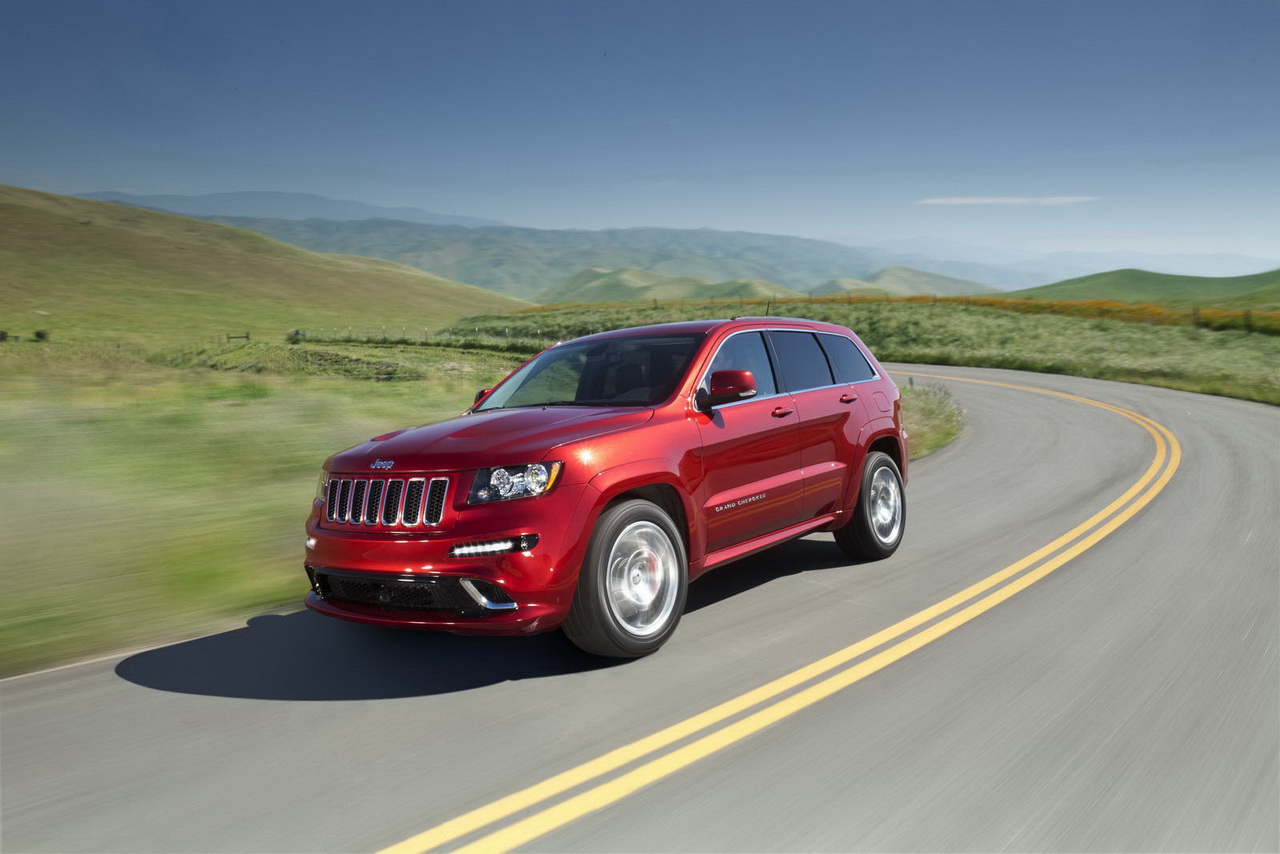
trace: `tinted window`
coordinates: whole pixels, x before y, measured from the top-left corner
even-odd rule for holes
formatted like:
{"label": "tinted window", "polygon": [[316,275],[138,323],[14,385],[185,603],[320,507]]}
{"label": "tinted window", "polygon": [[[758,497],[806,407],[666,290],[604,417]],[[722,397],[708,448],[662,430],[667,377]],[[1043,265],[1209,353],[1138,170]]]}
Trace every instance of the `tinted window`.
{"label": "tinted window", "polygon": [[781,373],[788,390],[795,391],[832,385],[834,381],[826,356],[812,333],[771,331],[770,337],[780,362]]}
{"label": "tinted window", "polygon": [[566,344],[549,349],[521,368],[502,384],[478,407],[477,411],[526,406],[565,405],[652,405],[662,401],[674,392],[701,340],[699,336],[656,336],[606,339],[601,341]]}
{"label": "tinted window", "polygon": [[828,358],[836,377],[836,381],[842,383],[852,383],[872,379],[875,374],[869,363],[853,341],[843,336],[823,334],[817,337]]}
{"label": "tinted window", "polygon": [[704,389],[708,386],[711,373],[718,370],[750,370],[755,378],[759,396],[766,396],[775,394],[777,390],[768,353],[761,334],[757,332],[735,334],[722,344],[711,364],[703,381]]}

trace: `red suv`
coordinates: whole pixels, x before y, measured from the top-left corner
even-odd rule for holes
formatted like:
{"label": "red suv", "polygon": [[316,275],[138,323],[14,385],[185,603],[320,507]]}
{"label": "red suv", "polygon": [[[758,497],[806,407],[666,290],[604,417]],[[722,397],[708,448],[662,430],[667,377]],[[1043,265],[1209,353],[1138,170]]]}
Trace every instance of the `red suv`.
{"label": "red suv", "polygon": [[487,391],[461,417],[379,436],[328,459],[307,527],[306,570],[312,585],[305,604],[323,614],[369,624],[481,634],[526,634],[561,628],[582,649],[604,656],[634,657],[652,653],[670,637],[682,615],[688,583],[710,569],[814,531],[830,531],[846,554],[860,560],[885,558],[896,550],[904,533],[907,436],[901,425],[899,390],[857,336],[841,326],[799,319],[743,318],[629,328],[583,337],[548,348]]}

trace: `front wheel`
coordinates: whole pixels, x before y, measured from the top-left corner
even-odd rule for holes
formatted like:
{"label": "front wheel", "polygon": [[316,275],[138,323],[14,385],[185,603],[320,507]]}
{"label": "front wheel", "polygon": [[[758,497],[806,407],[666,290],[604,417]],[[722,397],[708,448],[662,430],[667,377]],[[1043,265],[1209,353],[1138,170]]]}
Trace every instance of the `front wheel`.
{"label": "front wheel", "polygon": [[899,469],[891,457],[884,453],[876,451],[868,454],[864,463],[859,497],[852,522],[834,532],[835,540],[844,553],[851,558],[861,560],[877,560],[889,557],[897,550],[904,532],[906,515],[905,494]]}
{"label": "front wheel", "polygon": [[632,658],[650,654],[662,646],[675,630],[683,611],[687,592],[687,563],[682,538],[669,516],[654,503],[636,499],[613,505],[602,514],[593,532],[570,611],[563,628],[567,636],[584,651],[602,656]]}

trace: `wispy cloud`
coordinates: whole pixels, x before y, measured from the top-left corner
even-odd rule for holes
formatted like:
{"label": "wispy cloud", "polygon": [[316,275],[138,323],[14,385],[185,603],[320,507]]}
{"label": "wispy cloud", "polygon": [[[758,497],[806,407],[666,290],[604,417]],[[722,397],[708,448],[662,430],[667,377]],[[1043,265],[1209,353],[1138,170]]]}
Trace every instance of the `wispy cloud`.
{"label": "wispy cloud", "polygon": [[1059,206],[1079,204],[1096,201],[1102,198],[1097,196],[1048,196],[1046,197],[948,197],[930,198],[919,200],[916,204],[933,205],[1009,205],[1032,206]]}

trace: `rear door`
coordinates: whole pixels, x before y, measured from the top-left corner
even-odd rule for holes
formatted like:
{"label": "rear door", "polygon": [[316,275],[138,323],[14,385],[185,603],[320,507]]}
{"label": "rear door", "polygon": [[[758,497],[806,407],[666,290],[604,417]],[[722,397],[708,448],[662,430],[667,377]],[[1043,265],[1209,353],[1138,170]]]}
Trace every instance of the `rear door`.
{"label": "rear door", "polygon": [[[795,402],[798,419],[798,441],[805,486],[801,510],[801,519],[810,519],[840,509],[851,486],[851,480],[860,471],[863,453],[858,441],[866,416],[858,383],[874,375],[852,341],[844,336],[800,330],[773,330],[768,334],[786,387]],[[863,367],[858,369],[855,354]]]}
{"label": "rear door", "polygon": [[716,407],[709,416],[698,416],[704,477],[698,496],[708,535],[707,552],[719,550],[783,528],[801,520],[804,483],[794,401],[780,388],[762,332],[752,331],[733,333],[721,343],[701,382],[706,387],[714,370],[749,369],[755,377],[759,393],[753,398]]}

